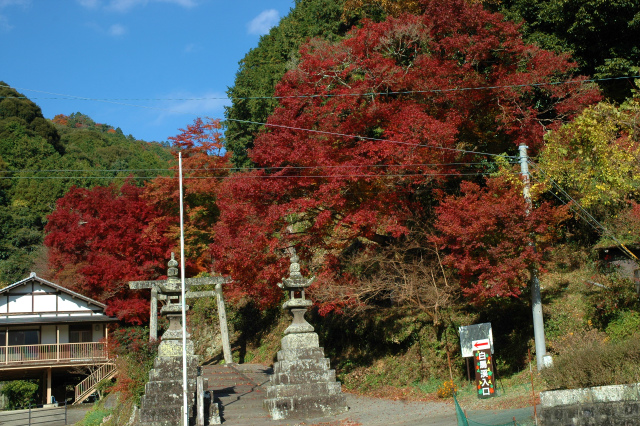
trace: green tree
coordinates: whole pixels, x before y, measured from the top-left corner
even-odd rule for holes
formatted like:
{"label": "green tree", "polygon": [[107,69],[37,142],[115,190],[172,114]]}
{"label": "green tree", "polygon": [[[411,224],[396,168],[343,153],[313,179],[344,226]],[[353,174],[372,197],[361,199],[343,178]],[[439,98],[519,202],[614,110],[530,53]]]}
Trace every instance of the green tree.
{"label": "green tree", "polygon": [[[28,99],[22,94],[13,89],[4,82],[0,81],[0,130],[4,127],[2,122],[6,119],[20,119],[28,130],[42,137],[58,151],[62,149],[59,143],[59,136],[52,124],[45,120],[39,107]],[[3,139],[0,134],[0,141]]]}
{"label": "green tree", "polygon": [[0,391],[7,399],[7,405],[10,410],[18,409],[23,407],[27,407],[31,404],[35,404],[35,398],[39,388],[38,384],[28,380],[18,380],[5,383]]}
{"label": "green tree", "polygon": [[[236,166],[243,167],[252,165],[246,152],[253,147],[254,138],[263,126],[259,124],[237,122],[232,120],[243,120],[255,123],[264,123],[278,104],[277,100],[260,98],[273,96],[276,83],[280,80],[286,71],[295,67],[298,61],[300,46],[310,38],[319,37],[332,41],[340,40],[352,26],[352,22],[344,22],[342,19],[344,0],[296,0],[294,8],[266,35],[262,36],[257,47],[249,51],[240,62],[234,85],[227,92],[232,101],[232,105],[226,108],[225,115],[227,119],[225,136],[227,150],[232,153],[232,160]],[[249,97],[255,99],[238,99]]]}
{"label": "green tree", "polygon": [[39,107],[20,93],[0,82],[0,255],[0,284],[7,284],[21,279],[29,271],[43,240],[46,218],[53,210],[57,201],[73,186],[88,188],[98,185],[108,185],[117,179],[118,184],[131,173],[129,169],[148,170],[134,173],[138,184],[155,177],[168,169],[172,157],[167,146],[137,140],[132,137],[126,137],[111,126],[104,124],[97,124],[89,117],[81,113],[74,113],[68,116],[60,114],[50,121],[44,118]]}
{"label": "green tree", "polygon": [[[601,78],[608,78],[633,75],[638,75],[640,71],[640,46],[637,41],[640,40],[640,2],[636,0],[509,0],[500,1],[484,0],[485,7],[504,13],[508,19],[522,23],[522,30],[528,42],[533,42],[548,50],[570,52],[579,65],[579,72]],[[615,100],[620,100],[629,95],[633,87],[628,80],[600,82],[607,96]]]}

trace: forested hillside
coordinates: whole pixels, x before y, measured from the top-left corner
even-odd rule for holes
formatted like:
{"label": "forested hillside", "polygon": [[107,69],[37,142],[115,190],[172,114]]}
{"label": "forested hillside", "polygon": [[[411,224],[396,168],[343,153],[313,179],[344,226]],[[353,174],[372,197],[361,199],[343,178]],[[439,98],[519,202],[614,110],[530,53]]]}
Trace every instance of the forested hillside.
{"label": "forested hillside", "polygon": [[[276,284],[287,274],[291,247],[299,254],[304,274],[317,277],[309,292],[315,303],[313,321],[346,386],[368,390],[388,384],[424,390],[445,378],[464,377],[464,361],[459,355],[457,327],[480,322],[493,323],[499,374],[516,375],[524,369],[532,342],[530,278],[536,270],[542,283],[548,351],[557,357],[560,370],[577,357],[601,359],[599,353],[620,353],[619,382],[633,377],[640,312],[633,276],[621,274],[623,267],[637,271],[640,240],[640,98],[638,93],[640,6],[637,1],[441,0],[296,0],[293,10],[241,60],[224,121],[198,118],[170,140],[171,146],[142,142],[78,113],[45,120],[37,106],[5,86],[0,97],[0,143],[2,252],[0,283],[21,278],[46,244],[50,275],[76,290],[107,303],[109,312],[129,324],[145,324],[148,306],[146,295],[129,293],[125,281],[158,278],[178,240],[178,211],[175,158],[181,151],[185,167],[186,249],[190,276],[214,271],[234,278],[225,289],[229,301],[238,361],[248,360],[251,344],[258,348],[253,355],[269,361],[275,349],[268,333],[284,323],[278,313],[283,294]],[[205,300],[196,302],[191,322],[203,348],[214,308]],[[576,378],[556,369],[548,377],[550,387],[587,386],[603,378],[594,373]],[[519,146],[527,146],[531,173],[530,204],[524,201]]]}
{"label": "forested hillside", "polygon": [[[41,249],[48,215],[54,210],[56,201],[74,186],[85,188],[108,185],[112,182],[122,183],[122,177],[132,175],[138,178],[150,178],[166,172],[171,155],[166,145],[139,141],[106,124],[98,124],[83,114],[59,115],[52,121],[44,118],[39,107],[21,94],[12,89],[4,82],[0,83],[0,200],[0,283],[5,285],[23,278],[36,260],[40,261],[40,267],[46,266],[46,253]],[[138,184],[142,183],[142,179],[135,179]]]}

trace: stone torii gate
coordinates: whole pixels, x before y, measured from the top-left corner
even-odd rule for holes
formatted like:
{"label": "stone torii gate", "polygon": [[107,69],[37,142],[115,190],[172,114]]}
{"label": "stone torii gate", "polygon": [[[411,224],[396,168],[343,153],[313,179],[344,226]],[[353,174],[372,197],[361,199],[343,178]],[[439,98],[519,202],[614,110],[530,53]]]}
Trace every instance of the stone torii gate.
{"label": "stone torii gate", "polygon": [[[185,295],[186,299],[216,296],[220,327],[225,363],[229,364],[233,362],[231,350],[226,316],[226,312],[222,290],[222,284],[226,284],[232,281],[229,277],[215,276],[213,277],[207,277],[191,278],[185,279]],[[178,271],[176,267],[178,264],[174,257],[174,253],[171,253],[171,259],[168,264],[168,276],[167,280],[144,281],[133,281],[128,283],[131,289],[136,290],[151,289],[150,317],[150,340],[157,340],[158,336],[158,300],[167,301],[168,295],[162,289],[168,285],[181,285],[181,280],[178,276]],[[192,286],[215,285],[215,291],[191,291]]]}

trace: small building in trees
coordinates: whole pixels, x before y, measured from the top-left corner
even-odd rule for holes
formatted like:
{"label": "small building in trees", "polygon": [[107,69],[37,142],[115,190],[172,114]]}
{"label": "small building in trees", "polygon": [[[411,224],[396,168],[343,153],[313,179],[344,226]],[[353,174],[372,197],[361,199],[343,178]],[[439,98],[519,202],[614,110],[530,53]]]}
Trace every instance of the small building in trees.
{"label": "small building in trees", "polygon": [[[612,272],[615,272],[620,278],[629,279],[635,284],[636,292],[640,295],[640,266],[639,262],[633,259],[618,246],[612,245],[597,245],[598,256],[603,266]],[[640,258],[640,247],[636,245],[627,245],[627,249],[638,258]]]}
{"label": "small building in trees", "polygon": [[[40,396],[43,404],[66,400],[72,397],[78,402],[93,393],[92,387],[104,377],[115,374],[115,367],[109,359],[107,348],[109,324],[118,320],[105,314],[106,305],[41,278],[32,272],[29,277],[8,286],[0,290],[0,381],[36,379],[40,384]],[[71,384],[75,389],[75,393],[69,389]]]}

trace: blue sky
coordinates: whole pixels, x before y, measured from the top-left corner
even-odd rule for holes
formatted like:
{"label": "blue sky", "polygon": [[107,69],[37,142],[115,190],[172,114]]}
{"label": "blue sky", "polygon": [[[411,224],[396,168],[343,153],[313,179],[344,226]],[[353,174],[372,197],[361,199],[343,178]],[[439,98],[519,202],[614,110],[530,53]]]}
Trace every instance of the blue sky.
{"label": "blue sky", "polygon": [[[82,111],[97,122],[120,127],[125,134],[149,141],[165,141],[199,116],[222,118],[227,100],[214,98],[224,98],[228,87],[233,84],[239,61],[279,19],[286,15],[294,4],[292,0],[0,0],[0,80],[19,90],[42,108],[45,117]],[[67,98],[68,94],[78,98],[111,99],[113,103]]]}

